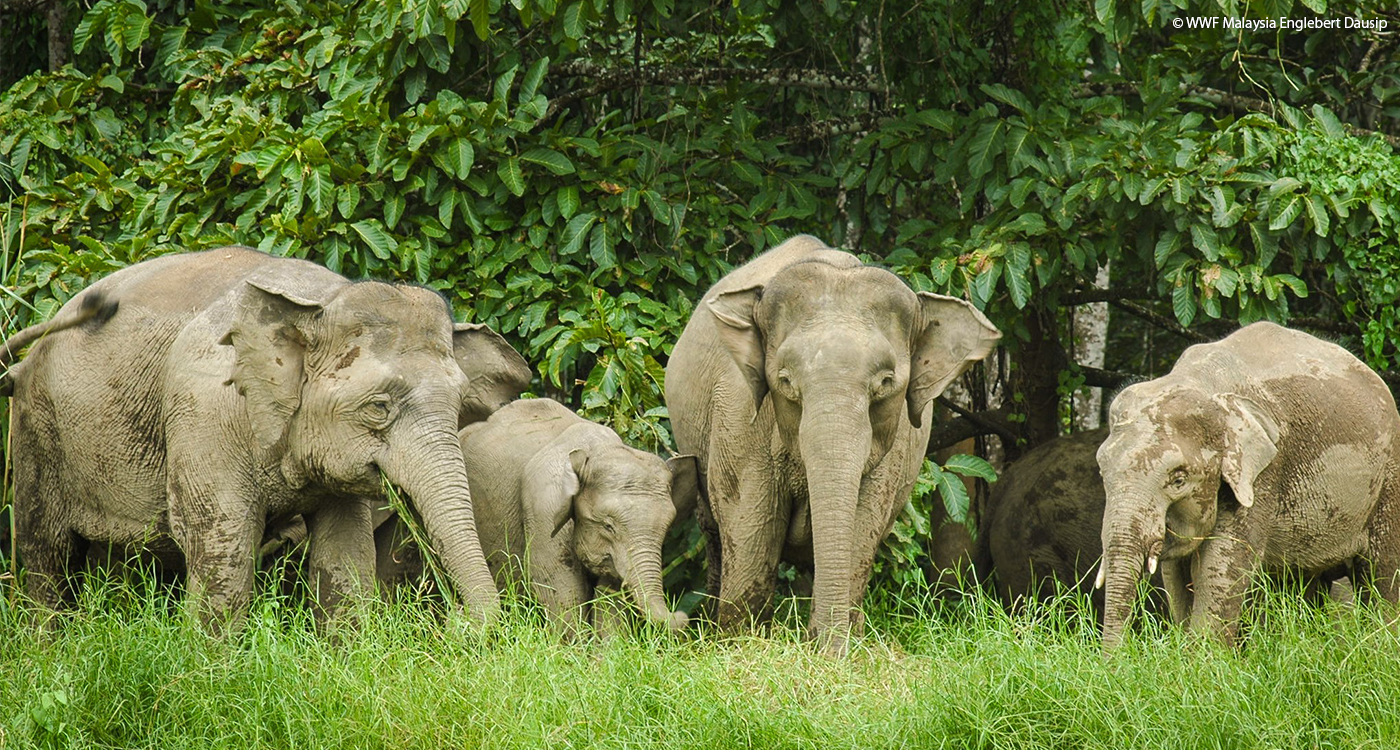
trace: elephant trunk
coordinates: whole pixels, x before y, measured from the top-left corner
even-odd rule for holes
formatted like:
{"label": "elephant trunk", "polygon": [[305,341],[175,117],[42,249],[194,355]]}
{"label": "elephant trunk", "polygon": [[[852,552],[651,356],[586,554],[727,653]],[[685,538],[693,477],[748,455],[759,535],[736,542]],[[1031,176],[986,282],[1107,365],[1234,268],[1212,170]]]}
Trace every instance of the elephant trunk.
{"label": "elephant trunk", "polygon": [[690,620],[684,612],[671,612],[665,602],[662,582],[661,547],[659,539],[656,544],[650,545],[633,544],[628,551],[629,568],[623,576],[623,584],[632,596],[636,605],[644,614],[649,622],[664,626],[674,631],[684,629]]}
{"label": "elephant trunk", "polygon": [[1133,608],[1136,598],[1136,586],[1144,564],[1144,554],[1140,543],[1135,540],[1117,539],[1105,549],[1100,575],[1105,589],[1103,629],[1103,648],[1105,653],[1113,651],[1121,642],[1124,631],[1130,622]]}
{"label": "elephant trunk", "polygon": [[474,517],[471,496],[460,446],[453,424],[444,423],[439,430],[417,431],[418,439],[405,441],[406,449],[393,450],[381,459],[380,466],[390,481],[406,491],[423,522],[429,542],[437,553],[461,601],[466,605],[469,616],[485,624],[493,623],[500,610],[499,596],[480,544]]}
{"label": "elephant trunk", "polygon": [[806,469],[812,533],[814,572],[810,634],[827,651],[838,655],[846,652],[852,623],[853,542],[855,519],[863,471],[871,446],[871,431],[865,393],[863,389],[858,392],[829,394],[827,399],[805,403],[799,434],[799,444]]}

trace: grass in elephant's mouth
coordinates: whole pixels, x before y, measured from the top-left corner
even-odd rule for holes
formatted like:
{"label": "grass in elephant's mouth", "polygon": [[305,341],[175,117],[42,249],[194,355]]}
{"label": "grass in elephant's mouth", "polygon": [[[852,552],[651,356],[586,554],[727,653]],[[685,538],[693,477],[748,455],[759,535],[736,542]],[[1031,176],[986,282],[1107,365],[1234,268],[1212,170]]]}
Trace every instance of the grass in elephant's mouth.
{"label": "grass in elephant's mouth", "polygon": [[56,635],[39,633],[25,607],[0,610],[0,747],[656,747],[1394,747],[1400,739],[1400,641],[1374,607],[1307,606],[1274,594],[1252,609],[1247,645],[1240,651],[1218,649],[1147,622],[1111,660],[1101,657],[1091,620],[1074,614],[1065,602],[1010,617],[981,595],[941,604],[920,595],[875,595],[869,606],[870,633],[844,661],[821,657],[787,624],[762,637],[675,636],[649,631],[603,643],[563,644],[541,629],[532,609],[512,602],[498,631],[484,638],[443,624],[423,606],[368,603],[358,613],[357,626],[332,638],[317,634],[308,611],[269,591],[257,597],[241,635],[212,638],[185,621],[166,590],[139,582],[89,585],[73,618]]}

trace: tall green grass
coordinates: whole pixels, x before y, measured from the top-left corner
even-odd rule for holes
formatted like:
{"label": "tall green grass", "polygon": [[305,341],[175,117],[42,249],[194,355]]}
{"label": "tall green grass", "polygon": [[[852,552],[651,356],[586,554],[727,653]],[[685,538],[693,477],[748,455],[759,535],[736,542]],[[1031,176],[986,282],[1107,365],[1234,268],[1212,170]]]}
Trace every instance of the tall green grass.
{"label": "tall green grass", "polygon": [[318,635],[307,609],[269,591],[259,595],[240,634],[213,638],[186,620],[167,590],[140,581],[91,584],[62,626],[48,633],[36,628],[32,609],[11,606],[0,613],[0,747],[256,748],[819,747],[1004,748],[1194,748],[1396,747],[1400,740],[1400,641],[1375,607],[1306,606],[1290,595],[1269,594],[1251,611],[1246,644],[1236,651],[1215,647],[1147,620],[1112,658],[1101,657],[1094,627],[1063,601],[1011,617],[975,592],[956,603],[880,594],[869,604],[870,632],[845,660],[822,657],[786,622],[762,636],[718,637],[703,631],[677,635],[645,631],[603,642],[562,643],[538,625],[538,614],[517,602],[508,603],[503,623],[486,635],[442,622],[420,604],[365,603],[352,625]]}

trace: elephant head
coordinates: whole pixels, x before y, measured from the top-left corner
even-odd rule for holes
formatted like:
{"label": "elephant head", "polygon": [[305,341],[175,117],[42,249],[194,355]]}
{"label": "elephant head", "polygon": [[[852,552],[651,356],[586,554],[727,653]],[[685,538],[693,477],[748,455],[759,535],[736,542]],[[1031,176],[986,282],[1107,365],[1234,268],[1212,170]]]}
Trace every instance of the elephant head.
{"label": "elephant head", "polygon": [[1113,400],[1110,410],[1110,434],[1097,453],[1107,499],[1102,529],[1103,557],[1095,587],[1105,586],[1104,648],[1116,647],[1131,615],[1137,581],[1144,570],[1151,576],[1161,564],[1174,616],[1179,620],[1189,608],[1189,595],[1185,589],[1192,554],[1212,534],[1219,513],[1253,506],[1256,480],[1275,458],[1279,433],[1277,423],[1259,403],[1243,395],[1209,391],[1191,383],[1169,377],[1128,387]]}
{"label": "elephant head", "polygon": [[522,358],[498,335],[484,326],[454,324],[444,298],[427,289],[376,282],[345,284],[328,290],[297,288],[293,279],[249,281],[230,328],[221,342],[234,348],[236,362],[231,381],[243,396],[253,436],[268,459],[278,462],[287,485],[330,503],[338,496],[380,497],[380,472],[410,495],[449,574],[474,616],[489,620],[499,608],[497,594],[478,541],[467,479],[457,438],[458,424],[471,412],[516,395],[528,385],[530,372]]}
{"label": "elephant head", "polygon": [[722,293],[707,301],[720,337],[750,387],[756,414],[766,398],[771,400],[776,427],[786,453],[801,460],[810,507],[815,571],[811,635],[840,646],[846,638],[852,607],[853,530],[861,480],[880,462],[903,430],[920,427],[928,416],[930,403],[956,377],[991,352],[1001,334],[974,306],[955,298],[911,291],[899,278],[882,269],[807,260],[784,268],[767,283]]}
{"label": "elephant head", "polygon": [[[577,560],[592,574],[604,580],[619,582],[648,620],[679,631],[689,622],[685,612],[669,612],[664,597],[661,560],[662,545],[673,520],[692,511],[698,495],[698,467],[694,456],[679,456],[663,462],[659,457],[620,444],[579,448],[550,457],[560,464],[545,472],[540,466],[528,469],[551,477],[551,490],[533,493],[537,507],[525,509],[542,520],[526,526],[555,536],[572,520],[572,549]],[[531,543],[537,549],[544,546],[541,540]]]}

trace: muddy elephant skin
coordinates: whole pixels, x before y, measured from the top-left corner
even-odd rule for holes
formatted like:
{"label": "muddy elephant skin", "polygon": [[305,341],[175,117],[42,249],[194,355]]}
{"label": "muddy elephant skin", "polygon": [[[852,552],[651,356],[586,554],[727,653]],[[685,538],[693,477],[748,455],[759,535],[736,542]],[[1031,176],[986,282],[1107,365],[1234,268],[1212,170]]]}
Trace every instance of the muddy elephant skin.
{"label": "muddy elephant skin", "polygon": [[991,351],[1001,335],[973,306],[959,299],[914,292],[897,277],[807,236],[796,236],[729,273],[705,294],[674,348],[666,369],[666,398],[679,450],[699,457],[704,491],[699,517],[708,537],[709,583],[721,628],[741,628],[768,615],[780,555],[809,560],[814,572],[809,634],[831,653],[842,653],[863,622],[859,612],[876,550],[908,498],[926,449],[932,401],[949,382]]}
{"label": "muddy elephant skin", "polygon": [[1102,597],[1092,586],[1102,550],[1100,538],[1105,502],[1103,483],[1095,457],[1097,449],[1108,433],[1107,428],[1070,434],[1039,445],[1006,468],[992,488],[980,534],[988,550],[996,591],[1004,603],[1011,604],[1023,599],[1047,600],[1061,590],[1076,590],[1090,597],[1096,609],[1102,609]]}
{"label": "muddy elephant skin", "polygon": [[214,628],[238,620],[251,594],[254,563],[265,530],[302,514],[310,542],[308,562],[321,614],[334,613],[345,597],[374,580],[371,509],[382,502],[380,472],[411,495],[471,616],[489,620],[499,608],[498,597],[479,545],[456,432],[471,414],[488,414],[528,385],[529,368],[505,341],[484,326],[454,324],[442,296],[422,288],[369,281],[354,283],[316,264],[233,247],[151,259],[114,273],[72,299],[59,317],[100,295],[120,303],[113,316],[43,337],[14,369],[12,425],[18,551],[27,570],[28,591],[39,603],[58,608],[69,596],[64,575],[95,544],[151,550],[186,572],[187,604]]}
{"label": "muddy elephant skin", "polygon": [[1161,570],[1173,619],[1227,644],[1235,642],[1245,590],[1263,572],[1289,570],[1314,575],[1359,564],[1358,572],[1370,572],[1385,599],[1396,601],[1400,551],[1400,464],[1397,460],[1400,420],[1392,394],[1378,375],[1340,346],[1265,321],[1245,327],[1218,342],[1188,347],[1168,375],[1123,389],[1110,406],[1110,434],[1097,453],[1108,499],[1100,537],[1106,554],[1098,578],[1105,588],[1104,647],[1117,646],[1132,609],[1136,584],[1143,571]]}

